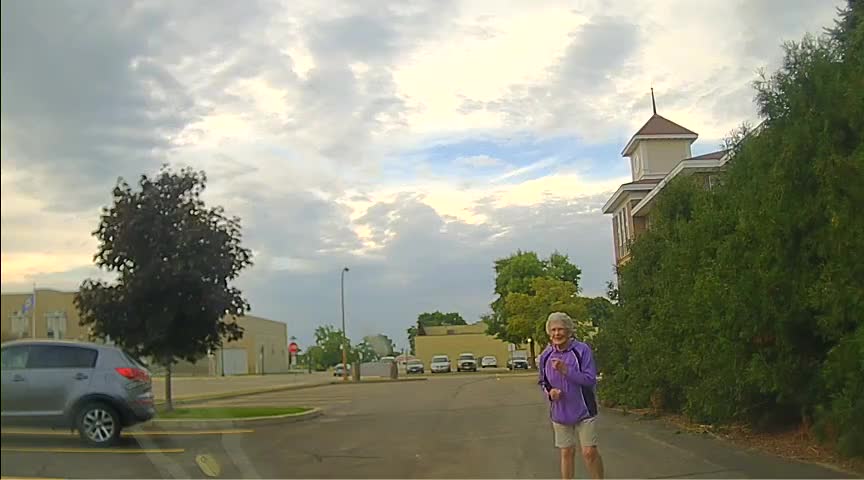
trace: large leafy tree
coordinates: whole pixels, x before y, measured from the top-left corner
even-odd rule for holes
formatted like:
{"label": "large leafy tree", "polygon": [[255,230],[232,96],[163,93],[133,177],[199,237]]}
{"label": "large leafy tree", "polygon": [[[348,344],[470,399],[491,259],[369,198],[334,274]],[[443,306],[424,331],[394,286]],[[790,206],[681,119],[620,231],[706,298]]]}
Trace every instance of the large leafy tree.
{"label": "large leafy tree", "polygon": [[586,339],[593,329],[591,324],[587,320],[586,300],[578,296],[577,288],[573,283],[552,278],[538,277],[533,279],[531,287],[533,294],[511,293],[506,297],[504,310],[508,319],[507,329],[511,335],[544,341],[547,336],[545,329],[545,323],[549,314],[553,312],[564,312],[576,320],[577,327],[574,333],[577,338]]}
{"label": "large leafy tree", "polygon": [[353,350],[351,347],[350,342],[346,340],[341,331],[330,325],[326,325],[317,327],[314,332],[315,344],[320,350],[319,365],[327,367],[341,363],[342,359],[342,350],[344,344],[348,347],[347,357],[349,361],[353,361]]}
{"label": "large leafy tree", "polygon": [[165,166],[155,177],[141,176],[135,189],[121,178],[113,191],[113,204],[103,209],[98,228],[94,233],[100,245],[94,259],[97,266],[116,275],[115,283],[88,279],[83,282],[75,298],[82,325],[90,328],[92,336],[103,339],[108,338],[136,354],[151,358],[167,368],[166,394],[169,409],[172,404],[170,371],[178,359],[196,361],[225,342],[240,339],[244,331],[234,320],[249,311],[249,305],[238,289],[229,285],[251,261],[251,252],[241,246],[240,219],[227,216],[221,207],[208,207],[200,197],[206,186],[205,173],[186,169],[176,172]]}
{"label": "large leafy tree", "polygon": [[354,347],[351,352],[351,357],[352,361],[367,362],[371,362],[379,359],[379,355],[371,344],[365,341],[363,341]]}
{"label": "large leafy tree", "polygon": [[709,192],[685,178],[671,183],[664,190],[651,217],[652,229],[633,244],[631,260],[620,270],[619,307],[600,335],[598,354],[604,367],[604,394],[608,400],[641,405],[660,399],[667,408],[680,410],[702,421],[750,420],[760,427],[812,422],[846,454],[864,455],[864,288],[864,218],[859,211],[864,199],[864,27],[861,1],[850,2],[834,30],[819,38],[808,37],[786,45],[783,65],[756,83],[756,102],[764,122],[747,136],[732,139],[733,154],[722,184]]}
{"label": "large leafy tree", "polygon": [[[496,260],[494,265],[495,273],[495,292],[497,296],[491,305],[493,315],[487,320],[489,333],[508,343],[520,344],[531,338],[538,339],[532,335],[537,329],[522,325],[523,317],[515,322],[511,322],[511,315],[506,306],[507,297],[512,294],[518,294],[532,296],[536,294],[534,279],[546,278],[570,285],[572,291],[578,294],[581,270],[569,261],[569,256],[554,252],[546,259],[541,259],[535,252],[519,250],[510,256]],[[543,333],[540,339],[545,338]],[[533,351],[530,358],[534,357]]]}
{"label": "large leafy tree", "polygon": [[613,318],[615,305],[607,298],[601,297],[592,297],[590,298],[584,298],[584,303],[586,310],[587,319],[596,329],[602,329]]}

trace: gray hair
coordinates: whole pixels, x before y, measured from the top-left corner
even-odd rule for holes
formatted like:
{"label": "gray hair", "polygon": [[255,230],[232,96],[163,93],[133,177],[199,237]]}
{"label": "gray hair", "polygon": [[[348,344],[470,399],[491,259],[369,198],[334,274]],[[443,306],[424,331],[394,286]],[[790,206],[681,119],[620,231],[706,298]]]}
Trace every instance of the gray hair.
{"label": "gray hair", "polygon": [[554,312],[549,315],[545,324],[545,330],[548,335],[552,333],[550,331],[552,322],[557,322],[562,324],[567,329],[569,333],[573,333],[575,329],[575,325],[573,320],[567,313],[561,312]]}

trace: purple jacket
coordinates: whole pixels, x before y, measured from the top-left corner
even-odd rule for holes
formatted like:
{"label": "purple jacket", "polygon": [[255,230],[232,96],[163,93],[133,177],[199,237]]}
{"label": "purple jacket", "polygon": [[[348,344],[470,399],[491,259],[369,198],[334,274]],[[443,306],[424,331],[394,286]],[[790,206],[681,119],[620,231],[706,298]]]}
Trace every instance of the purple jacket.
{"label": "purple jacket", "polygon": [[[539,383],[550,402],[550,416],[553,422],[566,425],[574,425],[588,418],[596,416],[598,411],[595,390],[596,382],[596,369],[591,348],[586,344],[573,339],[565,347],[559,350],[551,344],[540,354],[538,367],[539,375]],[[562,360],[567,367],[566,375],[560,373],[553,366],[551,361],[556,358]],[[560,389],[562,393],[558,401],[549,400],[549,391],[554,388]]]}

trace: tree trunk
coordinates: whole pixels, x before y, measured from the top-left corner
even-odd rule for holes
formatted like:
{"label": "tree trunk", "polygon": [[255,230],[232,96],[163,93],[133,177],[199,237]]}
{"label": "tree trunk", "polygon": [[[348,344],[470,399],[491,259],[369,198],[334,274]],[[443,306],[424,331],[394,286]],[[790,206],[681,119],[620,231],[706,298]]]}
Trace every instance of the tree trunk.
{"label": "tree trunk", "polygon": [[529,351],[530,349],[529,357],[528,362],[529,360],[529,365],[533,368],[537,368],[537,365],[535,363],[535,343],[536,342],[532,341],[529,344]]}
{"label": "tree trunk", "polygon": [[172,362],[168,361],[166,367],[166,379],[165,383],[166,393],[166,399],[167,411],[172,411],[174,406],[173,407],[172,386]]}

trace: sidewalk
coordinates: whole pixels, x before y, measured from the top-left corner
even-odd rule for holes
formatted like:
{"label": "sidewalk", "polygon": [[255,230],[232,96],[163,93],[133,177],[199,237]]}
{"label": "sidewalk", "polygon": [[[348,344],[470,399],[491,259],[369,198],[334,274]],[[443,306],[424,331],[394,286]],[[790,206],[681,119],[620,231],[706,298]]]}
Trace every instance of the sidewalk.
{"label": "sidewalk", "polygon": [[[192,377],[173,377],[172,382],[172,392],[174,400],[181,400],[185,397],[226,394],[232,392],[276,388],[286,386],[317,385],[325,384],[333,380],[332,372],[314,372],[310,374],[284,374],[236,376]],[[165,400],[165,382],[163,377],[154,377],[153,382],[153,391],[157,401]]]}

